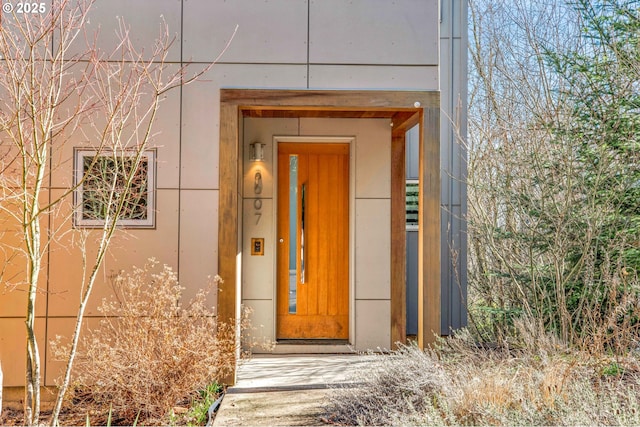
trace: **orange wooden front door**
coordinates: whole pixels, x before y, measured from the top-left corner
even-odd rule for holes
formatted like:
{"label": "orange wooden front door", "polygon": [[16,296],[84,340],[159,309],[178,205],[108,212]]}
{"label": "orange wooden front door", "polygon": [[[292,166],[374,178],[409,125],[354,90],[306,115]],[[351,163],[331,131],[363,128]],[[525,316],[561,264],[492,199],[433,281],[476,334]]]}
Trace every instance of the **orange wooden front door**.
{"label": "orange wooden front door", "polygon": [[349,339],[349,145],[329,143],[279,143],[278,148],[278,230],[277,339]]}

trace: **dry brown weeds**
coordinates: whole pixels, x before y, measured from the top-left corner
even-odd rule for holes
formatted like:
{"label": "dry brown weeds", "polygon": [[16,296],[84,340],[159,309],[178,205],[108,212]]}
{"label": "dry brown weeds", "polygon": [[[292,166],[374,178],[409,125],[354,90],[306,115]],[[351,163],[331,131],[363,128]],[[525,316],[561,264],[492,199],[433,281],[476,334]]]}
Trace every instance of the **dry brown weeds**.
{"label": "dry brown weeds", "polygon": [[605,355],[596,356],[573,351],[558,346],[556,340],[538,336],[538,343],[516,349],[479,347],[464,331],[457,336],[442,340],[437,348],[424,352],[414,346],[404,347],[389,355],[381,355],[370,371],[358,372],[354,380],[363,384],[360,388],[338,390],[332,398],[332,403],[327,412],[327,420],[342,425],[629,425],[640,425],[640,404],[638,400],[640,385],[640,373],[637,356],[611,358]]}
{"label": "dry brown weeds", "polygon": [[[73,383],[75,389],[68,395],[67,404],[82,408],[94,415],[90,422],[99,424],[106,421],[106,416],[111,410],[114,424],[132,424],[139,415],[142,422],[167,424],[172,408],[189,403],[197,392],[213,382],[221,382],[234,368],[238,348],[235,322],[218,322],[207,296],[221,279],[216,276],[208,288],[200,290],[190,302],[182,301],[182,287],[178,284],[176,275],[169,266],[160,267],[151,259],[143,268],[136,268],[130,273],[121,272],[113,279],[114,297],[103,300],[100,309],[105,315],[98,328],[90,331],[84,338],[78,356]],[[245,330],[248,326],[247,312],[238,328]]]}

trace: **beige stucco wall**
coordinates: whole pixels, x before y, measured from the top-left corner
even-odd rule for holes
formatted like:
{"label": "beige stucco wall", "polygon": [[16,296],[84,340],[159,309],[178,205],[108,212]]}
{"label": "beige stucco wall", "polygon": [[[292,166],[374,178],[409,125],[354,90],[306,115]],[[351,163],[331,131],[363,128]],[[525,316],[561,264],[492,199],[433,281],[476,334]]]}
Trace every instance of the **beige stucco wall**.
{"label": "beige stucco wall", "polygon": [[[131,27],[133,38],[140,46],[151,46],[159,31],[159,24],[163,19],[176,38],[168,59],[176,65],[193,62],[193,69],[218,58],[217,64],[197,83],[171,93],[161,106],[153,145],[157,150],[157,209],[155,229],[129,230],[116,238],[87,312],[91,319],[100,314],[95,310],[100,300],[110,294],[107,277],[110,272],[143,264],[150,256],[177,269],[188,298],[207,282],[209,276],[217,274],[219,129],[219,89],[223,87],[319,89],[390,89],[439,90],[439,0],[356,0],[348,2],[341,0],[134,0],[97,0],[87,30],[100,28],[99,46],[109,49],[115,42],[116,16],[122,16]],[[355,172],[352,335],[357,348],[389,347],[389,234],[378,224],[389,224],[389,122],[383,120],[245,119],[243,142],[259,137],[269,144],[273,135],[326,135],[355,136]],[[59,334],[70,335],[79,296],[80,263],[78,250],[71,245],[71,234],[67,234],[50,247],[38,302],[38,336],[45,368],[43,374],[46,385],[52,385],[59,372],[45,344]],[[24,292],[5,285],[0,291],[0,354],[6,387],[23,385],[25,343],[22,317],[27,307]],[[265,337],[273,336],[273,293],[273,275],[258,272],[273,272],[274,260],[266,256],[258,262],[244,255],[242,290],[246,303],[255,308],[254,323],[262,326]],[[53,173],[50,180],[51,194],[58,194],[71,183],[71,163]],[[273,229],[266,213],[275,210],[267,192],[269,174],[264,174],[265,191],[260,233],[272,238]],[[63,231],[72,232],[70,218],[61,222],[51,221]],[[3,248],[9,246],[13,238],[7,232],[1,235]],[[69,161],[73,143],[58,154]],[[238,25],[237,31],[227,51],[217,58]],[[24,264],[13,261],[9,269],[20,270]],[[3,232],[13,228],[0,221]]]}

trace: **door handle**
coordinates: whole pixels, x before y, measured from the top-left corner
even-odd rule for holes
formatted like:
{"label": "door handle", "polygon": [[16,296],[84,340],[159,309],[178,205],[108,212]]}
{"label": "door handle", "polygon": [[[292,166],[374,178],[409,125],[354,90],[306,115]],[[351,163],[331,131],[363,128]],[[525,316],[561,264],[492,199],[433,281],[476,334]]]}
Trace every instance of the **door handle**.
{"label": "door handle", "polygon": [[303,284],[305,283],[306,270],[305,251],[305,205],[306,199],[305,195],[306,191],[306,183],[303,183],[301,187],[301,225],[300,248],[300,265],[301,269],[300,278],[300,283]]}

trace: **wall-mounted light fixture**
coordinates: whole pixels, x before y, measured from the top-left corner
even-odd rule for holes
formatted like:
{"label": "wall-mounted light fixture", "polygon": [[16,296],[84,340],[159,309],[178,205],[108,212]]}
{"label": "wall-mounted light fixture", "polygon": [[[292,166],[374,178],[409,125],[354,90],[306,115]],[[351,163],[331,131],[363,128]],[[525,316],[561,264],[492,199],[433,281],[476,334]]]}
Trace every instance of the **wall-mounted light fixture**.
{"label": "wall-mounted light fixture", "polygon": [[256,141],[250,144],[251,150],[251,156],[250,158],[252,162],[259,162],[264,160],[264,148],[265,144]]}

